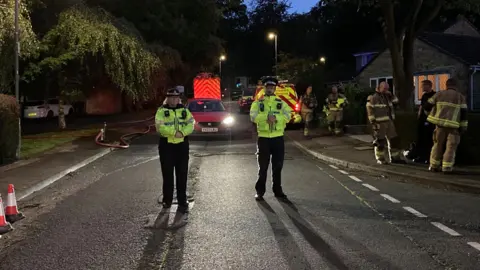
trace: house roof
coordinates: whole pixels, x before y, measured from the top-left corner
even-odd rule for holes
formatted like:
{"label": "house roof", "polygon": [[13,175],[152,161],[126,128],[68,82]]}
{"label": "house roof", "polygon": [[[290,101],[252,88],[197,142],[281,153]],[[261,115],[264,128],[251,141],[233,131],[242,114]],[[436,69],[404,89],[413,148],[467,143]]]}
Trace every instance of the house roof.
{"label": "house roof", "polygon": [[420,40],[436,48],[442,52],[451,56],[467,64],[472,65],[480,65],[480,38],[450,34],[436,33],[423,33],[417,38]]}
{"label": "house roof", "polygon": [[[444,33],[447,29],[451,27],[457,23],[463,20],[475,29],[477,29],[471,22],[462,15],[458,15],[454,18],[444,19],[439,19],[434,23],[430,24],[424,32],[433,33]],[[385,50],[387,47],[387,45],[383,34],[366,43],[359,48],[357,54],[368,52],[375,52],[379,53]]]}

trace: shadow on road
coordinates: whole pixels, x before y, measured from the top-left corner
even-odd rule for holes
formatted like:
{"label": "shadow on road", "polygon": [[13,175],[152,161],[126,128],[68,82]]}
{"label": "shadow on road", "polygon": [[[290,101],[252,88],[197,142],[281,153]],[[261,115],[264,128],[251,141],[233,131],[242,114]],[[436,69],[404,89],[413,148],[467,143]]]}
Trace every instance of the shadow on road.
{"label": "shadow on road", "polygon": [[258,203],[259,207],[265,215],[274,233],[275,238],[278,243],[278,247],[280,248],[285,260],[289,265],[290,269],[313,269],[299,247],[296,243],[295,240],[283,223],[272,208],[267,202],[263,201]]}
{"label": "shadow on road", "polygon": [[[288,200],[279,200],[286,213],[296,227],[313,248],[333,266],[337,269],[349,269],[349,267],[344,263],[342,258],[334,251],[328,243],[327,243],[316,233],[314,228],[303,218],[299,212],[299,210],[294,203],[287,199]],[[357,251],[361,250],[368,251],[370,249],[359,242],[349,237],[343,232],[340,231],[326,222],[322,222],[316,217],[316,221],[321,222],[321,226],[324,231],[333,237],[340,241],[351,249]],[[365,259],[383,269],[390,269],[395,270],[400,268],[393,265],[388,261],[376,254],[368,252]]]}
{"label": "shadow on road", "polygon": [[301,217],[296,206],[289,200],[279,200],[281,204],[288,216],[299,231],[303,235],[305,239],[317,252],[321,256],[327,260],[327,262],[333,266],[337,269],[345,270],[349,269],[344,263],[341,257],[331,248],[329,244],[324,241],[307,222]]}
{"label": "shadow on road", "polygon": [[177,211],[174,218],[172,225],[169,225],[170,214],[169,210],[162,209],[162,210],[157,217],[152,228],[152,234],[148,239],[138,266],[136,270],[163,269],[181,269],[184,246],[184,237],[185,227],[182,221],[185,217],[185,215]]}

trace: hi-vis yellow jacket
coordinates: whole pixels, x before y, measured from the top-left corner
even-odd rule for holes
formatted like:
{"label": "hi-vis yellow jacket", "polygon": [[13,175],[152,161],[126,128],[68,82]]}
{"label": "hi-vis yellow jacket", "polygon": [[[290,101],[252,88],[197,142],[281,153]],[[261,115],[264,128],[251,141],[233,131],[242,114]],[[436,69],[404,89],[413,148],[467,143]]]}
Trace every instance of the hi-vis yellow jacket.
{"label": "hi-vis yellow jacket", "polygon": [[431,108],[431,111],[427,119],[431,123],[441,127],[452,128],[461,128],[466,129],[468,125],[467,116],[467,106],[465,97],[455,89],[448,88],[447,90],[438,92],[432,97],[428,100],[426,111]]}
{"label": "hi-vis yellow jacket", "polygon": [[392,93],[388,91],[383,93],[376,92],[368,97],[366,106],[368,118],[371,123],[376,122],[383,122],[395,119],[394,105],[398,103],[398,98]]}
{"label": "hi-vis yellow jacket", "polygon": [[326,99],[325,102],[327,105],[328,110],[333,111],[342,111],[344,106],[348,104],[348,102],[346,98],[343,94],[336,94],[330,93]]}
{"label": "hi-vis yellow jacket", "polygon": [[[155,118],[155,124],[157,132],[163,137],[167,138],[168,143],[177,144],[183,142],[185,137],[189,135],[193,132],[194,128],[194,119],[190,111],[182,105],[180,104],[174,108],[168,107],[168,105],[164,105],[158,109]],[[181,132],[184,137],[180,138],[176,138],[175,135],[177,131]]]}
{"label": "hi-vis yellow jacket", "polygon": [[[255,101],[251,104],[250,115],[251,121],[257,125],[257,131],[259,137],[270,138],[279,137],[284,135],[284,131],[288,122],[290,121],[291,108],[283,101],[275,96],[265,96]],[[267,121],[269,115],[274,115],[276,118],[276,122],[270,125]]]}

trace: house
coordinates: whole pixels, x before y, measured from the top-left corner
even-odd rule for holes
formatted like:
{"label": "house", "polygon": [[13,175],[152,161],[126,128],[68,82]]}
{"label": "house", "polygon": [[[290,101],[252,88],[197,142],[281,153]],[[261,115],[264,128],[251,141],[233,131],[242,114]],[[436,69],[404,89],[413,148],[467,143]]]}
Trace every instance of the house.
{"label": "house", "polygon": [[[431,30],[421,33],[414,42],[414,69],[415,103],[419,105],[422,92],[419,86],[422,80],[428,79],[432,81],[436,90],[444,90],[446,80],[451,77],[455,77],[459,81],[466,96],[471,110],[480,110],[480,32],[469,22],[463,16],[459,16],[456,21],[440,31]],[[355,80],[362,86],[375,88],[381,81],[386,81],[393,86],[393,70],[389,51],[383,40],[374,43],[375,47],[368,48],[354,55],[357,60]]]}

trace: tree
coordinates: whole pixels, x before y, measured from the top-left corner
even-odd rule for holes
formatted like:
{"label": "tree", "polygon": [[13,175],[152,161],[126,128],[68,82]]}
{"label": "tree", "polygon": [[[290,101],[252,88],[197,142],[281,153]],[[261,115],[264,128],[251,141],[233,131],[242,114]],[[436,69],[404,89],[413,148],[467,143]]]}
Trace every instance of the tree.
{"label": "tree", "polygon": [[125,32],[125,28],[121,29],[113,24],[120,24],[106,12],[79,5],[71,8],[61,13],[57,25],[46,34],[41,41],[41,56],[36,63],[31,64],[24,77],[28,81],[32,81],[40,74],[45,72],[54,75],[60,91],[60,98],[59,123],[60,128],[66,127],[62,104],[64,100],[86,90],[84,82],[92,76],[107,76],[119,89],[135,99],[140,98],[148,92],[153,73],[159,66],[159,59],[148,50],[139,38]]}
{"label": "tree", "polygon": [[[10,93],[14,82],[14,62],[15,35],[14,12],[14,1],[4,0],[0,0],[0,92]],[[20,31],[20,54],[21,60],[35,55],[38,51],[38,41],[35,34],[32,29],[29,13],[27,6],[28,2],[22,1],[20,3],[19,25]]]}
{"label": "tree", "polygon": [[302,58],[296,57],[290,54],[284,53],[283,52],[278,55],[282,58],[277,67],[278,76],[283,79],[289,80],[289,82],[298,83],[312,72],[316,67],[319,61],[313,61],[309,59]]}
{"label": "tree", "polygon": [[[407,109],[412,105],[412,96],[414,92],[413,77],[414,62],[413,53],[413,48],[415,39],[439,14],[442,8],[459,8],[463,10],[478,11],[480,6],[480,2],[476,0],[455,0],[451,1],[439,0],[418,0],[406,1],[384,0],[358,0],[357,3],[359,12],[364,8],[368,10],[376,9],[380,10],[381,26],[391,56],[394,81],[400,103],[400,108]],[[332,0],[324,1],[328,5],[336,5],[338,1]]]}

